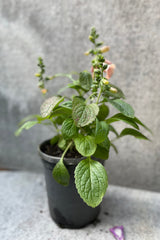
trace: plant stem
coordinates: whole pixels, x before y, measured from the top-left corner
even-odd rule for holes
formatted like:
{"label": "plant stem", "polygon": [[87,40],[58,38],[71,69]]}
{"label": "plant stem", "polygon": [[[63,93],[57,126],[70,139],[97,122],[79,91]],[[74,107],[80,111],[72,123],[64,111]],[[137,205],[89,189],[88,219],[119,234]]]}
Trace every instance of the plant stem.
{"label": "plant stem", "polygon": [[72,144],[72,140],[67,146],[62,155],[60,161],[63,161],[63,159],[66,153],[71,146]]}
{"label": "plant stem", "polygon": [[98,104],[102,91],[102,87],[101,86],[98,96],[96,103],[97,104]]}

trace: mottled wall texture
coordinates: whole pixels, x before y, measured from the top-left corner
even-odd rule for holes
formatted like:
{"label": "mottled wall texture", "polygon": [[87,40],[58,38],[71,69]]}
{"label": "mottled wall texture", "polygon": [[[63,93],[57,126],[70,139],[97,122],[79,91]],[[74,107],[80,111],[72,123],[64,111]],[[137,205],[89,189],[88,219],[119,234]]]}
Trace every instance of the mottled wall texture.
{"label": "mottled wall texture", "polygon": [[[51,137],[53,133],[45,127],[34,127],[32,130],[24,132],[19,138],[15,138],[14,133],[20,120],[28,114],[39,113],[39,107],[43,99],[40,94],[34,74],[37,70],[36,64],[38,56],[43,56],[47,66],[48,75],[60,72],[66,73],[73,71],[79,71],[90,68],[89,62],[90,58],[83,55],[84,51],[91,47],[88,40],[88,36],[91,26],[95,26],[105,41],[111,48],[107,58],[116,64],[116,71],[111,81],[123,89],[127,97],[129,103],[131,103],[136,110],[136,115],[152,129],[154,134],[151,138],[152,142],[143,141],[137,140],[132,137],[123,137],[117,144],[120,153],[117,155],[111,150],[110,157],[106,164],[110,183],[160,191],[160,78],[160,0],[98,0],[66,0],[4,0],[0,0],[0,112],[0,167],[6,168],[23,169],[38,171],[42,171],[42,165],[37,154],[37,145],[42,141]],[[64,85],[68,80],[66,79],[55,79],[50,87],[50,91],[52,95],[56,94],[58,89]],[[125,124],[115,123],[119,131]]]}

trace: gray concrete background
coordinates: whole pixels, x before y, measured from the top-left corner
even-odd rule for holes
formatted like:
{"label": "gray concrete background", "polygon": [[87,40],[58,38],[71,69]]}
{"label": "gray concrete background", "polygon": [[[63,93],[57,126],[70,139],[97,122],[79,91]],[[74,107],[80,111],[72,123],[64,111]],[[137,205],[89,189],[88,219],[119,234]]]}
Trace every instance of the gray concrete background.
{"label": "gray concrete background", "polygon": [[[8,0],[4,1],[0,0],[0,57],[1,61],[0,68],[0,107],[1,111],[0,118],[0,130],[1,134],[0,143],[0,167],[4,167],[25,169],[37,171],[42,171],[42,166],[36,151],[37,145],[42,141],[52,136],[52,132],[44,127],[35,127],[33,130],[24,132],[19,138],[15,138],[14,133],[19,121],[28,114],[39,113],[39,108],[40,104],[43,100],[40,95],[34,74],[37,70],[36,65],[37,57],[40,56],[44,57],[49,75],[59,72],[67,73],[73,71],[79,71],[90,68],[89,62],[90,58],[83,55],[83,52],[90,48],[90,44],[88,40],[88,36],[91,26],[95,26],[100,34],[102,39],[112,48],[106,57],[116,64],[116,71],[111,81],[123,89],[127,97],[128,102],[131,103],[136,110],[136,115],[152,129],[154,134],[152,138],[153,142],[140,141],[130,137],[126,137],[117,142],[119,150],[119,156],[112,151],[109,159],[106,164],[110,183],[153,190],[160,191],[160,135],[159,131],[160,127],[160,95],[159,91],[160,87],[159,75],[160,53],[159,49],[160,31],[160,1],[137,0],[133,1],[129,0],[94,1],[70,0],[66,1],[36,0]],[[54,95],[67,81],[66,79],[56,79],[50,87],[50,94]],[[125,125],[116,123],[119,130]]]}

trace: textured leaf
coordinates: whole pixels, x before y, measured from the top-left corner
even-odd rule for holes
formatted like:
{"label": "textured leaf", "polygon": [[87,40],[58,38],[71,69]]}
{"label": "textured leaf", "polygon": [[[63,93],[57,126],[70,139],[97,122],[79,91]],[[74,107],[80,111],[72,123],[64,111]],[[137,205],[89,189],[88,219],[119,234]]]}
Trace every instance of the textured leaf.
{"label": "textured leaf", "polygon": [[95,152],[93,156],[100,159],[107,160],[109,156],[110,144],[110,142],[108,138],[106,138],[105,141],[101,142],[103,143],[98,144]]}
{"label": "textured leaf", "polygon": [[79,98],[74,98],[73,102],[72,115],[73,119],[78,127],[83,127],[91,123],[95,120],[99,110],[98,105],[93,103],[86,106],[83,100]]}
{"label": "textured leaf", "polygon": [[95,135],[95,139],[96,143],[100,143],[104,141],[108,134],[109,130],[109,125],[104,121],[98,121],[98,119],[96,119],[96,124]]}
{"label": "textured leaf", "polygon": [[67,169],[64,164],[62,160],[60,160],[56,165],[53,170],[52,174],[55,180],[60,184],[64,186],[68,186],[69,184],[70,176]]}
{"label": "textured leaf", "polygon": [[24,128],[25,129],[28,130],[29,129],[35,125],[39,123],[39,121],[27,121],[29,122],[25,122],[15,133],[16,136],[20,135],[20,134]]}
{"label": "textured leaf", "polygon": [[122,113],[126,116],[132,118],[134,118],[134,111],[132,107],[127,103],[120,99],[116,99],[114,100],[108,100],[110,103]]}
{"label": "textured leaf", "polygon": [[130,118],[126,116],[121,113],[117,113],[119,114],[116,114],[113,116],[107,119],[106,118],[106,122],[109,124],[117,121],[122,121],[134,127],[134,128],[139,129],[138,125],[135,123],[134,118]]}
{"label": "textured leaf", "polygon": [[64,102],[61,106],[67,108],[72,109],[72,101],[68,101]]}
{"label": "textured leaf", "polygon": [[139,139],[149,140],[147,137],[140,132],[134,129],[130,128],[126,128],[120,133],[120,137],[127,136],[125,135],[130,135],[135,137]]}
{"label": "textured leaf", "polygon": [[63,150],[65,149],[67,144],[65,139],[61,137],[58,142],[58,147]]}
{"label": "textured leaf", "polygon": [[145,128],[147,130],[152,133],[152,131],[143,123],[136,117],[134,117],[134,121]]}
{"label": "textured leaf", "polygon": [[114,99],[121,98],[125,99],[124,92],[123,94],[122,90],[115,85],[111,84],[109,84],[111,88],[112,87],[117,89],[117,93],[113,93],[109,91],[108,86],[105,86],[104,84],[103,91],[103,96],[108,97],[112,97]]}
{"label": "textured leaf", "polygon": [[33,114],[35,115],[30,115],[22,119],[20,123],[18,124],[19,126],[23,124],[27,121],[35,119],[38,121],[43,121],[47,119],[48,118],[43,118],[39,115],[37,114]]}
{"label": "textured leaf", "polygon": [[93,155],[96,149],[96,145],[97,146],[95,142],[95,138],[91,136],[84,136],[80,134],[79,133],[78,137],[75,138],[74,141],[76,148],[76,149],[82,156],[86,156],[87,157]]}
{"label": "textured leaf", "polygon": [[111,144],[112,147],[116,153],[117,154],[118,154],[118,150],[116,146],[112,143]]}
{"label": "textured leaf", "polygon": [[107,175],[106,171],[102,164],[89,158],[86,159],[81,161],[77,166],[75,170],[75,182],[77,190],[80,196],[88,206],[90,206],[94,208],[100,204],[108,186],[108,182]]}
{"label": "textured leaf", "polygon": [[50,144],[53,145],[57,143],[59,139],[59,135],[54,136],[50,141]]}
{"label": "textured leaf", "polygon": [[86,90],[89,91],[91,87],[92,83],[92,77],[90,73],[85,71],[83,72],[81,72],[79,78],[80,85]]}
{"label": "textured leaf", "polygon": [[107,105],[103,104],[99,106],[99,111],[97,116],[98,120],[102,121],[106,119],[105,118],[108,116],[109,112],[109,109]]}
{"label": "textured leaf", "polygon": [[64,107],[60,107],[62,106],[59,107],[54,110],[53,111],[50,116],[50,118],[58,116],[62,116],[60,115],[64,116],[68,116],[72,114],[72,110],[68,108]]}
{"label": "textured leaf", "polygon": [[43,104],[42,104],[40,109],[41,115],[42,117],[46,117],[50,115],[54,108],[58,106],[64,99],[64,97],[60,97],[54,96],[53,97],[46,99]]}
{"label": "textured leaf", "polygon": [[119,136],[119,135],[115,128],[111,125],[109,125],[109,131],[113,132],[118,138]]}
{"label": "textured leaf", "polygon": [[73,119],[67,119],[63,122],[62,127],[62,134],[65,139],[70,139],[76,136],[78,132],[78,129],[75,124]]}

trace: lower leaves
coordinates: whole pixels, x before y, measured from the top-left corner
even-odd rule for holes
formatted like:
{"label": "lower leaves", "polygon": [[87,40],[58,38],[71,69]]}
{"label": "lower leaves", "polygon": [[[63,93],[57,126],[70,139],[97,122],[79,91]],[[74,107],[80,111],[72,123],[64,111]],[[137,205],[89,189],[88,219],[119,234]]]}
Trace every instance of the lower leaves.
{"label": "lower leaves", "polygon": [[64,164],[62,158],[56,165],[53,170],[52,174],[55,180],[60,184],[64,186],[68,186],[69,184],[70,176],[68,171],[65,165]]}
{"label": "lower leaves", "polygon": [[104,197],[106,190],[108,186],[108,180],[106,171],[102,164],[97,161],[93,160],[89,157],[80,162],[77,166],[75,170],[75,182],[77,190],[80,196],[88,206],[90,206],[94,208],[98,206],[101,202],[103,197]]}

